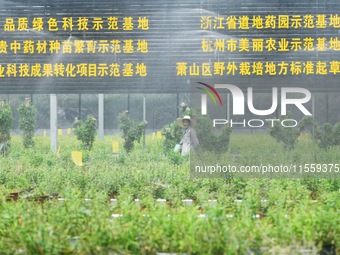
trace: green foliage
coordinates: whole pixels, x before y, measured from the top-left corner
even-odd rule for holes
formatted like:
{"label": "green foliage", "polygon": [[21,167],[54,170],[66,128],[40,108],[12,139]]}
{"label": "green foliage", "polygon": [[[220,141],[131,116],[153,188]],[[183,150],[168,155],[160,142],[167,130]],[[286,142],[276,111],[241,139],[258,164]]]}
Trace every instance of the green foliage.
{"label": "green foliage", "polygon": [[124,144],[123,146],[127,153],[134,149],[134,142],[136,141],[139,143],[142,136],[145,131],[147,124],[147,122],[141,121],[143,122],[138,122],[133,120],[128,116],[128,112],[127,111],[120,113],[118,118],[119,120],[119,128],[123,130],[123,134]]}
{"label": "green foliage", "polygon": [[4,155],[8,155],[10,146],[10,142],[11,138],[10,131],[13,118],[12,117],[12,112],[11,108],[8,103],[4,103],[0,105],[0,153]]}
{"label": "green foliage", "polygon": [[307,131],[312,132],[313,127],[314,129],[316,128],[316,124],[313,119],[314,118],[310,116],[306,116],[302,118],[298,124],[299,131],[300,133],[304,131]]}
{"label": "green foliage", "polygon": [[329,150],[329,148],[333,146],[340,145],[340,122],[339,122],[333,127],[331,123],[326,123],[320,127],[316,129],[315,134],[315,138],[319,147],[323,149]]}
{"label": "green foliage", "polygon": [[[75,147],[76,138],[63,136],[59,139],[64,148],[59,159],[49,149],[49,140],[42,137],[36,137],[34,149],[22,150],[21,138],[13,137],[10,157],[0,157],[0,173],[1,191],[0,198],[1,254],[155,254],[159,253],[196,254],[297,254],[308,253],[319,254],[323,247],[331,244],[336,250],[337,255],[340,250],[340,220],[339,179],[241,178],[218,179],[190,178],[190,164],[187,160],[181,164],[171,165],[172,159],[159,152],[162,148],[161,143],[150,141],[149,145],[155,148],[153,153],[148,152],[139,145],[129,154],[123,152],[114,156],[111,151],[112,136],[93,147],[92,151],[87,151],[87,164],[81,169],[73,165],[69,154]],[[291,158],[284,157],[282,146],[273,142],[269,135],[234,135],[230,145],[230,152],[241,151],[240,156],[227,158],[231,165],[244,164],[248,156],[251,164],[291,164]],[[299,164],[312,162],[312,141],[307,140],[295,147],[294,153],[299,153]],[[340,147],[333,147],[328,152],[318,149],[325,156],[323,162],[335,162],[340,152]],[[33,199],[38,195],[51,195],[57,193],[59,198],[54,195],[43,203]],[[181,199],[196,199],[192,205],[186,205]],[[10,192],[19,192],[18,201],[14,202]],[[109,194],[114,193],[117,203],[109,202]],[[156,198],[168,199],[159,203]],[[133,202],[132,198],[138,198],[140,202]],[[179,154],[175,154],[179,160],[183,159]],[[242,203],[233,201],[242,198]],[[208,201],[217,198],[217,202]]]}
{"label": "green foliage", "polygon": [[168,125],[164,126],[161,132],[165,139],[163,141],[163,149],[165,153],[167,153],[172,152],[176,144],[177,144],[180,142],[182,135],[183,137],[183,132],[182,128],[178,125],[176,121],[174,121],[174,122]]}
{"label": "green foliage", "polygon": [[180,111],[183,116],[186,115],[188,115],[192,117],[196,114],[188,107],[188,105],[184,102],[183,102],[178,106],[180,107],[178,107]]}
{"label": "green foliage", "polygon": [[91,150],[95,139],[96,129],[96,120],[92,115],[88,115],[85,121],[77,120],[77,118],[73,124],[74,131],[75,135],[76,133],[77,139],[81,141],[83,145],[83,148],[87,150]]}
{"label": "green foliage", "polygon": [[175,152],[173,150],[169,150],[167,153],[167,155],[169,159],[174,165],[178,165],[182,164],[187,160],[189,159],[189,154],[187,154],[183,156],[182,157],[181,153]]}
{"label": "green foliage", "polygon": [[[163,142],[163,149],[165,153],[169,155],[169,156],[175,164],[179,163],[184,161],[180,157],[180,155],[175,155],[179,153],[173,153],[173,148],[174,150],[175,145],[179,143],[183,135],[183,128],[178,125],[176,120],[172,123],[164,126],[162,130],[161,131],[162,134],[165,138]],[[185,102],[182,102],[178,107],[182,116],[188,115],[192,118],[195,118],[195,112],[191,109],[188,106]]]}
{"label": "green foliage", "polygon": [[282,127],[278,122],[274,123],[273,127],[271,127],[269,132],[272,137],[276,139],[277,142],[282,143],[285,149],[288,150],[294,149],[295,145],[296,145],[298,136],[299,136],[299,132],[298,129],[294,128],[288,128]]}
{"label": "green foliage", "polygon": [[228,149],[230,141],[230,137],[232,130],[231,126],[226,125],[222,128],[220,133],[218,134],[214,133],[214,129],[212,125],[212,121],[210,117],[208,116],[201,116],[197,118],[197,123],[196,127],[197,135],[200,145],[201,149],[208,151],[212,151],[216,153],[219,153],[226,152]]}
{"label": "green foliage", "polygon": [[[326,123],[320,127],[314,122],[313,118],[309,116],[305,116],[298,124],[297,127],[291,128],[286,128],[281,125],[278,121],[274,122],[274,127],[270,128],[269,131],[270,135],[275,138],[278,142],[283,143],[285,149],[290,150],[294,149],[297,142],[297,138],[303,131],[307,131],[312,132],[314,128],[315,133],[314,137],[319,147],[323,149],[328,150],[333,146],[340,145],[340,122],[336,123],[334,126],[330,123]],[[291,113],[285,118],[281,116],[280,121],[291,118]]]}
{"label": "green foliage", "polygon": [[291,119],[291,113],[288,113],[287,116],[282,116],[280,117],[280,121],[274,121],[273,127],[269,127],[269,133],[272,137],[276,139],[277,142],[282,143],[285,149],[286,150],[290,150],[294,149],[297,142],[297,140],[299,136],[303,131],[307,129],[311,130],[311,129],[314,124],[312,117],[308,116],[306,116],[300,121],[296,127],[283,127],[281,124],[282,121],[286,119]]}
{"label": "green foliage", "polygon": [[35,107],[27,103],[21,103],[18,109],[19,115],[19,127],[23,132],[23,143],[25,148],[33,147],[34,145],[34,141],[33,139],[35,130],[36,116],[36,111]]}
{"label": "green foliage", "polygon": [[340,122],[337,122],[334,127],[333,131],[334,137],[334,142],[336,145],[340,145]]}
{"label": "green foliage", "polygon": [[334,146],[333,126],[330,123],[326,123],[320,127],[317,131],[315,137],[317,140],[319,147],[328,150],[333,144]]}

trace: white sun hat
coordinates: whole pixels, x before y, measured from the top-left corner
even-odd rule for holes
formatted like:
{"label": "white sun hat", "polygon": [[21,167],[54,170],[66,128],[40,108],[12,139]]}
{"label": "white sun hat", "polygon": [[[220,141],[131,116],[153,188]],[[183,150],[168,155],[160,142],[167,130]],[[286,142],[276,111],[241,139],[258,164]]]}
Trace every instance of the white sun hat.
{"label": "white sun hat", "polygon": [[186,115],[182,118],[177,118],[177,120],[176,120],[178,125],[184,128],[183,124],[183,120],[189,120],[190,122],[190,126],[195,127],[196,123],[197,122],[188,115]]}

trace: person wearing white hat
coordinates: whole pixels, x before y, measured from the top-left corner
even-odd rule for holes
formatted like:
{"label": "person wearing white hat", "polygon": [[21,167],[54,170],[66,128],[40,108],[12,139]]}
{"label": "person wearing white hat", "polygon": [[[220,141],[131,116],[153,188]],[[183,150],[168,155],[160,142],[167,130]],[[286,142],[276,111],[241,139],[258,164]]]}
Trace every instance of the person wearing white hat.
{"label": "person wearing white hat", "polygon": [[190,151],[190,149],[193,150],[198,146],[199,146],[199,142],[194,128],[197,122],[188,115],[186,115],[182,118],[178,118],[177,120],[177,124],[182,127],[185,128],[185,132],[180,142],[181,148],[181,154],[182,156],[187,155]]}

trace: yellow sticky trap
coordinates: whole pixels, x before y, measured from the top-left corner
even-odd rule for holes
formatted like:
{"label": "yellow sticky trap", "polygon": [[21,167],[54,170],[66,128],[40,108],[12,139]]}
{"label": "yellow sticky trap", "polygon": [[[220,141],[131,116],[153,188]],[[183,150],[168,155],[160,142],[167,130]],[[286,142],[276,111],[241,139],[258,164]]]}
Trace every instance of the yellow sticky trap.
{"label": "yellow sticky trap", "polygon": [[113,141],[112,144],[112,149],[113,153],[118,153],[119,149],[119,143],[115,141]]}
{"label": "yellow sticky trap", "polygon": [[70,135],[71,133],[71,129],[69,127],[67,130],[67,134]]}
{"label": "yellow sticky trap", "polygon": [[305,135],[305,139],[307,142],[310,138],[310,136],[307,132]]}
{"label": "yellow sticky trap", "polygon": [[82,157],[82,152],[78,151],[73,151],[71,152],[72,160],[76,166],[83,166]]}
{"label": "yellow sticky trap", "polygon": [[152,140],[155,140],[156,136],[156,133],[154,131],[152,134]]}
{"label": "yellow sticky trap", "polygon": [[59,157],[60,153],[60,146],[58,146],[58,149],[56,153],[56,156]]}
{"label": "yellow sticky trap", "polygon": [[44,130],[43,136],[46,137],[46,130]]}
{"label": "yellow sticky trap", "polygon": [[61,136],[63,135],[62,129],[58,129],[58,135]]}
{"label": "yellow sticky trap", "polygon": [[162,136],[161,131],[157,131],[157,138],[158,140],[162,139]]}

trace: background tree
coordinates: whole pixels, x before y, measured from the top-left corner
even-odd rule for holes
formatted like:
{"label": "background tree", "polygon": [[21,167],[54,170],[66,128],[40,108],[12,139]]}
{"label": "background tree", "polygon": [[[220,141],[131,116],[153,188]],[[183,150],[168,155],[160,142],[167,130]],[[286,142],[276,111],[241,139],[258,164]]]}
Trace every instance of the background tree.
{"label": "background tree", "polygon": [[123,146],[126,151],[129,152],[134,148],[134,142],[136,141],[139,143],[142,136],[145,131],[147,124],[147,122],[141,121],[143,122],[138,122],[134,120],[131,119],[128,114],[128,111],[123,111],[125,112],[120,113],[118,118],[119,120],[119,128],[123,130],[123,134],[124,144]]}
{"label": "background tree", "polygon": [[25,148],[33,147],[34,145],[34,141],[33,139],[35,130],[36,118],[36,111],[35,107],[31,105],[31,103],[29,99],[25,99],[27,100],[23,103],[21,103],[18,109],[19,115],[19,128],[22,130],[23,134],[23,143]]}
{"label": "background tree", "polygon": [[76,118],[74,124],[73,122],[74,133],[76,134],[77,138],[77,139],[81,141],[83,145],[83,148],[87,150],[91,150],[95,139],[96,129],[96,125],[97,121],[92,115],[88,115],[85,121],[79,120]]}
{"label": "background tree", "polygon": [[10,146],[10,142],[11,138],[10,133],[12,121],[12,111],[10,105],[5,102],[6,101],[2,100],[0,102],[0,153],[4,155],[8,155]]}

